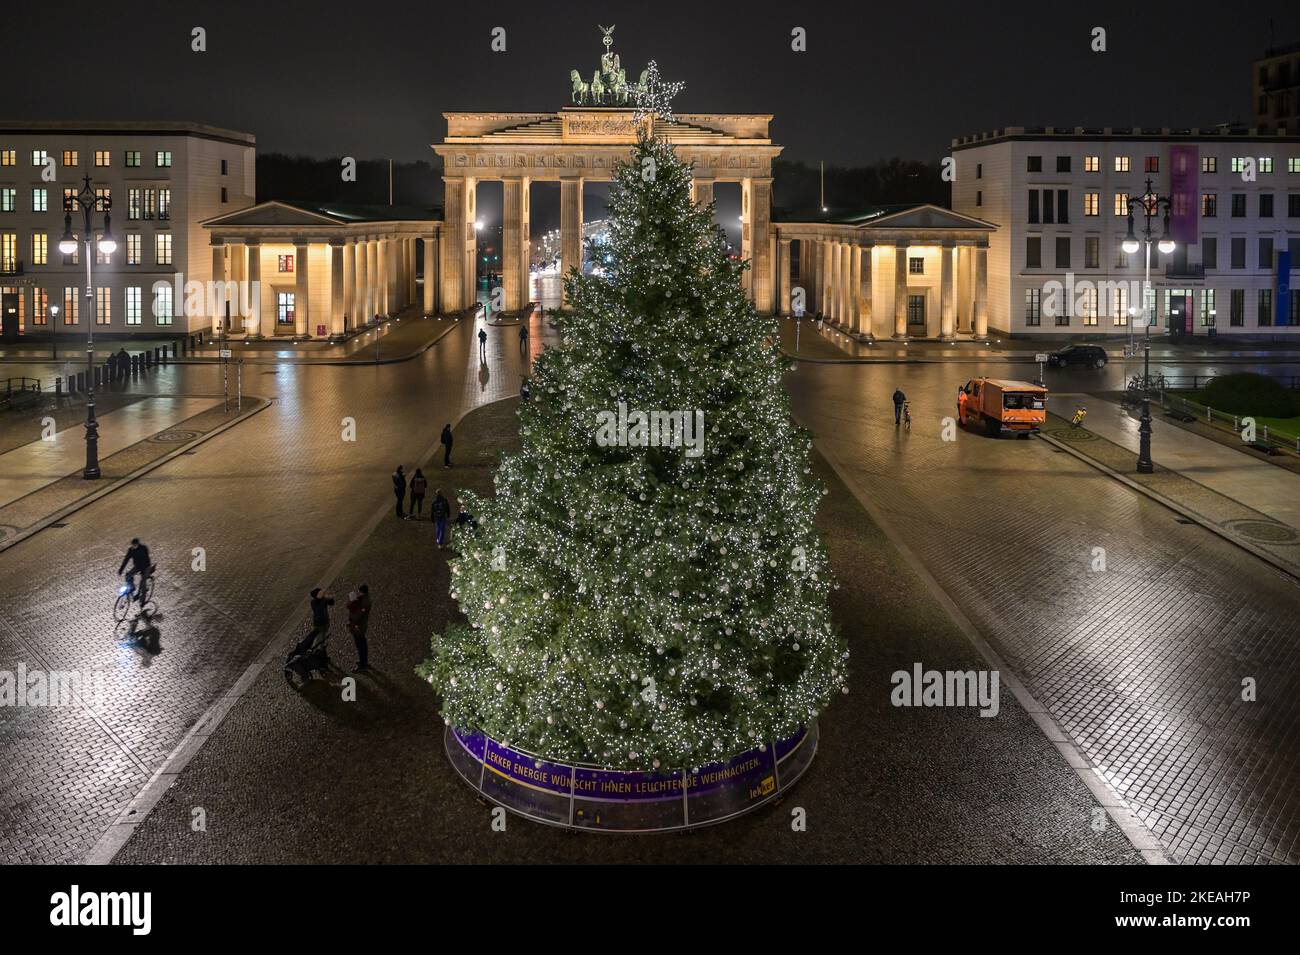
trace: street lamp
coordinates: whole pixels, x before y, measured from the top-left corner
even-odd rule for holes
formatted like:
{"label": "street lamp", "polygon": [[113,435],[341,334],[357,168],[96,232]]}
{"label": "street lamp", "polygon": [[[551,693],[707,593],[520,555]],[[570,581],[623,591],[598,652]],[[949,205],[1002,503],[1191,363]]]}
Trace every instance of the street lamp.
{"label": "street lamp", "polygon": [[51,326],[53,355],[53,359],[57,361],[57,322],[60,309],[58,305],[49,306]]}
{"label": "street lamp", "polygon": [[[97,198],[89,176],[85,176],[83,190],[65,199],[65,231],[59,243],[59,251],[66,255],[76,254],[78,243],[72,232],[71,218],[74,206],[79,206],[83,214],[86,268],[87,376],[86,462],[82,478],[89,480],[98,479],[101,475],[98,457],[98,425],[95,415],[93,365],[94,350],[93,329],[95,322],[95,301],[93,283],[93,268],[94,250],[96,243],[99,251],[108,256],[116,250],[116,243],[111,232],[110,198],[106,196]],[[104,230],[97,243],[93,239],[92,212],[97,208],[104,210]]]}
{"label": "street lamp", "polygon": [[[1142,292],[1142,313],[1144,317],[1144,365],[1142,410],[1139,429],[1140,445],[1136,470],[1140,473],[1152,473],[1154,467],[1151,455],[1151,441],[1152,425],[1150,407],[1150,384],[1149,365],[1151,316],[1148,307],[1148,291],[1150,287],[1151,249],[1153,239],[1152,220],[1159,216],[1163,206],[1163,230],[1156,244],[1160,252],[1166,256],[1174,251],[1175,244],[1169,232],[1169,211],[1172,204],[1168,197],[1160,197],[1153,191],[1151,179],[1147,178],[1143,197],[1128,199],[1128,231],[1121,245],[1125,253],[1132,254],[1145,247],[1145,274]],[[1140,204],[1144,217],[1144,228],[1140,238],[1135,234],[1133,210],[1134,204]]]}

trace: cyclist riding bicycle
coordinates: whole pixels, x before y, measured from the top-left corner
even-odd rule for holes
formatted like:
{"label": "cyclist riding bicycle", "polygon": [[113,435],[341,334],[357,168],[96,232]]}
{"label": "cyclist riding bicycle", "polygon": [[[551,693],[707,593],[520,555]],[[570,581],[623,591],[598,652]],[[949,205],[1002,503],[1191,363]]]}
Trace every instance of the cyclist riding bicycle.
{"label": "cyclist riding bicycle", "polygon": [[129,564],[131,569],[125,573],[125,577],[130,593],[142,601],[143,587],[137,588],[135,578],[138,574],[141,579],[141,584],[152,573],[154,566],[151,562],[148,548],[137,538],[133,538],[130,546],[119,568],[118,575],[122,574]]}
{"label": "cyclist riding bicycle", "polygon": [[1080,427],[1086,417],[1087,413],[1086,407],[1079,407],[1075,412],[1072,418],[1070,425],[1072,429]]}

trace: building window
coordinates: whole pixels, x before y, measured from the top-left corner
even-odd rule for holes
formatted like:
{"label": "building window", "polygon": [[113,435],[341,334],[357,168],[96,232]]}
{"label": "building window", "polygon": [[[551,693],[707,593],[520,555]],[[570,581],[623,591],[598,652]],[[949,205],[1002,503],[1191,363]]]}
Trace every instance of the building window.
{"label": "building window", "polygon": [[129,326],[142,325],[141,295],[142,291],[140,287],[125,287],[125,323]]}
{"label": "building window", "polygon": [[32,265],[48,265],[48,237],[46,233],[33,233],[31,238],[32,252]]}
{"label": "building window", "polygon": [[976,168],[976,179],[982,179],[982,163],[977,163]]}
{"label": "building window", "polygon": [[1209,236],[1201,238],[1202,262],[1203,267],[1208,270],[1217,270],[1217,237]]}
{"label": "building window", "polygon": [[1068,270],[1072,268],[1071,257],[1071,244],[1069,236],[1057,236],[1055,243],[1056,253],[1055,257],[1056,261],[1056,268],[1059,270]]}
{"label": "building window", "polygon": [[1246,194],[1242,193],[1233,193],[1231,196],[1231,216],[1238,218],[1245,217],[1247,213],[1246,208]]}
{"label": "building window", "polygon": [[1273,255],[1274,248],[1272,236],[1261,236],[1258,241],[1258,268],[1262,270],[1272,269]]}
{"label": "building window", "polygon": [[1238,236],[1230,238],[1230,269],[1246,269],[1246,238]]}
{"label": "building window", "polygon": [[1130,266],[1130,255],[1123,250],[1121,238],[1117,237],[1114,242],[1114,246],[1116,253],[1115,268],[1122,270],[1127,270]]}
{"label": "building window", "polygon": [[1216,217],[1217,213],[1217,193],[1201,193],[1201,213],[1203,217]]}
{"label": "building window", "polygon": [[141,265],[141,257],[142,241],[141,234],[137,232],[133,232],[126,235],[126,265]]}
{"label": "building window", "polygon": [[133,187],[128,190],[128,197],[127,220],[139,220],[142,215],[142,189]]}
{"label": "building window", "polygon": [[172,155],[171,151],[158,150],[155,156],[155,166],[159,168],[166,168],[172,166]]}
{"label": "building window", "polygon": [[12,149],[0,149],[0,166],[11,167],[16,166],[17,162],[16,158],[17,154],[16,150]]}
{"label": "building window", "polygon": [[1096,326],[1098,322],[1098,290],[1094,287],[1083,289],[1078,298],[1078,302],[1083,326]]}
{"label": "building window", "polygon": [[277,292],[277,324],[282,325],[294,325],[294,299],[295,293],[291,292]]}
{"label": "building window", "polygon": [[1113,207],[1114,215],[1118,217],[1127,217],[1129,209],[1129,194],[1126,192],[1116,192],[1114,195],[1114,202]]}
{"label": "building window", "polygon": [[224,204],[228,202],[228,194],[227,187],[223,186],[220,189],[220,201]]}
{"label": "building window", "polygon": [[7,212],[17,212],[16,192],[16,188],[10,187],[5,187],[0,190],[0,211]]}
{"label": "building window", "polygon": [[1039,210],[1039,190],[1028,190],[1028,204],[1027,221],[1032,224],[1038,223],[1040,219]]}
{"label": "building window", "polygon": [[1109,298],[1108,307],[1113,318],[1113,325],[1123,327],[1129,324],[1128,287],[1123,283],[1116,283]]}
{"label": "building window", "polygon": [[17,234],[13,232],[0,233],[0,271],[11,273],[17,272],[17,265],[18,243]]}
{"label": "building window", "polygon": [[1100,267],[1100,236],[1085,236],[1085,260],[1084,267],[1090,269],[1096,269]]}
{"label": "building window", "polygon": [[1093,192],[1088,192],[1084,194],[1084,213],[1085,217],[1094,217],[1099,215],[1099,193]]}
{"label": "building window", "polygon": [[33,324],[43,326],[48,324],[48,293],[45,289],[37,287],[33,289]]}
{"label": "building window", "polygon": [[1026,238],[1026,268],[1031,269],[1037,269],[1041,268],[1041,237],[1037,236],[1030,236]]}
{"label": "building window", "polygon": [[162,326],[168,326],[173,324],[174,308],[174,290],[171,284],[164,282],[160,282],[155,285],[154,312],[156,324]]}
{"label": "building window", "polygon": [[926,298],[924,294],[909,294],[907,301],[907,325],[912,326],[926,326],[926,310],[925,306]]}
{"label": "building window", "polygon": [[292,273],[294,270],[294,257],[291,253],[286,255],[278,255],[277,260],[278,272],[283,273]]}
{"label": "building window", "polygon": [[1211,327],[1216,324],[1215,293],[1214,289],[1207,288],[1202,290],[1201,297],[1200,322],[1202,326]]}
{"label": "building window", "polygon": [[106,287],[100,287],[95,289],[96,307],[96,325],[111,325],[111,289]]}
{"label": "building window", "polygon": [[975,205],[978,207],[982,206],[982,191],[977,190],[976,194],[976,198]]}
{"label": "building window", "polygon": [[107,187],[99,187],[95,189],[96,198],[95,205],[96,211],[106,211],[111,209],[111,188]]}
{"label": "building window", "polygon": [[1041,322],[1041,290],[1036,288],[1025,288],[1025,324],[1029,326],[1039,326]]}
{"label": "building window", "polygon": [[48,212],[48,190],[43,187],[36,187],[32,189],[32,212]]}
{"label": "building window", "polygon": [[1084,172],[1099,172],[1100,164],[1100,157],[1095,155],[1084,156]]}
{"label": "building window", "polygon": [[170,233],[166,232],[155,233],[155,264],[160,265],[172,265],[172,237]]}
{"label": "building window", "polygon": [[914,275],[924,275],[924,257],[908,257],[908,273]]}
{"label": "building window", "polygon": [[48,160],[48,153],[44,150],[33,150],[31,154],[32,164],[33,167],[41,167],[45,166]]}
{"label": "building window", "polygon": [[96,248],[96,264],[110,265],[112,261],[111,254],[101,250],[100,241],[104,233],[100,232],[96,234],[95,250]]}
{"label": "building window", "polygon": [[79,152],[76,150],[64,150],[62,154],[62,166],[69,168],[74,168],[79,166]]}
{"label": "building window", "polygon": [[1300,217],[1300,194],[1288,194],[1288,216],[1292,218]]}
{"label": "building window", "polygon": [[1258,157],[1258,172],[1270,174],[1273,172],[1273,161],[1272,157]]}
{"label": "building window", "polygon": [[94,153],[94,166],[103,168],[111,166],[111,153],[107,150],[96,150]]}
{"label": "building window", "polygon": [[1274,196],[1270,193],[1261,193],[1258,198],[1259,206],[1259,217],[1264,218],[1272,218],[1274,214]]}
{"label": "building window", "polygon": [[1159,156],[1145,156],[1144,163],[1144,171],[1147,173],[1159,173]]}
{"label": "building window", "polygon": [[1234,174],[1241,174],[1246,168],[1246,163],[1247,161],[1245,157],[1232,157],[1230,160],[1230,171]]}
{"label": "building window", "polygon": [[1295,174],[1300,173],[1300,157],[1288,157],[1288,173]]}
{"label": "building window", "polygon": [[141,152],[137,150],[127,150],[124,156],[124,165],[129,168],[139,168],[141,165]]}
{"label": "building window", "polygon": [[159,220],[166,220],[170,219],[170,188],[160,188],[157,190],[158,202],[157,212]]}
{"label": "building window", "polygon": [[1273,325],[1273,291],[1270,287],[1258,290],[1257,307],[1257,324],[1262,327]]}
{"label": "building window", "polygon": [[65,287],[63,291],[63,313],[65,325],[77,325],[79,321],[79,308],[80,296],[76,287]]}
{"label": "building window", "polygon": [[1130,171],[1130,157],[1126,156],[1116,156],[1114,159],[1114,172],[1126,173]]}
{"label": "building window", "polygon": [[1031,173],[1040,172],[1042,171],[1042,156],[1027,156],[1027,171]]}
{"label": "building window", "polygon": [[228,174],[228,161],[224,158],[220,160],[220,174],[224,176]]}
{"label": "building window", "polygon": [[1056,158],[1056,171],[1059,173],[1067,173],[1071,172],[1071,163],[1072,157],[1067,155],[1063,156],[1058,155]]}
{"label": "building window", "polygon": [[72,253],[61,253],[63,266],[75,265],[79,264],[79,256],[81,244],[80,238],[75,232],[72,237],[75,241],[74,249]]}
{"label": "building window", "polygon": [[1217,173],[1217,157],[1211,156],[1203,156],[1201,162],[1201,173]]}
{"label": "building window", "polygon": [[1056,215],[1058,224],[1069,224],[1069,194],[1068,190],[1060,189],[1056,191]]}
{"label": "building window", "polygon": [[1245,289],[1232,289],[1230,293],[1230,325],[1234,327],[1240,327],[1244,326],[1244,313],[1245,293]]}

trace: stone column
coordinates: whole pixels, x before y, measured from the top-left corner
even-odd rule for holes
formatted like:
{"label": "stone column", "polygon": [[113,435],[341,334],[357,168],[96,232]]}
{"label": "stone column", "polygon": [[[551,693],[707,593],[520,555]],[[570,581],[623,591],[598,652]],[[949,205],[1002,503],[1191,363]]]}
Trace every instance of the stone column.
{"label": "stone column", "polygon": [[437,240],[434,234],[424,236],[424,276],[423,299],[423,314],[431,316],[436,313],[436,295]]}
{"label": "stone column", "polygon": [[382,319],[386,314],[386,297],[387,287],[386,264],[383,247],[382,239],[374,238],[369,241],[371,293],[371,305],[374,314],[378,314]]}
{"label": "stone column", "polygon": [[840,304],[839,285],[839,241],[832,240],[827,243],[828,247],[827,290],[827,308],[825,312],[826,318],[833,323],[838,317]]}
{"label": "stone column", "polygon": [[571,269],[581,269],[582,260],[583,196],[583,180],[570,178],[561,180],[561,276],[567,275]]}
{"label": "stone column", "polygon": [[521,273],[524,221],[524,199],[525,179],[516,177],[503,180],[503,233],[502,256],[502,279],[505,309],[511,311],[521,309],[524,305],[527,286],[527,270]]}
{"label": "stone column", "polygon": [[330,309],[330,319],[329,330],[331,335],[340,336],[344,330],[344,317],[346,310],[344,271],[344,247],[342,239],[334,239],[329,241]]}
{"label": "stone column", "polygon": [[247,253],[247,279],[250,291],[248,298],[251,313],[247,318],[249,336],[254,337],[267,333],[262,327],[262,295],[260,273],[261,275],[261,249],[259,240],[251,240],[246,243]]}
{"label": "stone column", "polygon": [[311,318],[309,298],[309,244],[300,240],[295,240],[295,258],[294,262],[295,274],[295,284],[294,313],[295,317],[294,334],[298,337],[310,335],[312,331],[310,323]]}
{"label": "stone column", "polygon": [[369,321],[371,315],[370,308],[370,291],[369,244],[365,238],[357,238],[355,242],[355,269],[356,275],[354,301],[354,326],[362,325]]}
{"label": "stone column", "polygon": [[791,240],[787,238],[779,237],[778,268],[779,296],[779,311],[782,316],[788,316],[792,313],[791,300]]}
{"label": "stone column", "polygon": [[955,323],[954,264],[953,259],[956,252],[955,241],[949,240],[943,242],[940,247],[941,267],[940,322],[940,339],[951,340],[955,338]]}
{"label": "stone column", "polygon": [[417,252],[416,237],[407,237],[407,300],[409,304],[415,304],[419,302]]}
{"label": "stone column", "polygon": [[907,304],[908,246],[900,242],[895,245],[895,294],[894,309],[895,321],[894,338],[907,338]]}
{"label": "stone column", "polygon": [[862,316],[861,323],[863,332],[870,337],[874,338],[874,278],[873,274],[874,258],[874,243],[869,243],[862,248],[862,279],[861,304]]}
{"label": "stone column", "polygon": [[975,249],[974,282],[974,334],[977,339],[984,339],[988,337],[987,280],[987,247],[979,247]]}
{"label": "stone column", "polygon": [[843,325],[851,329],[856,318],[856,311],[854,307],[855,297],[853,290],[853,247],[847,242],[840,242],[841,293],[840,320]]}
{"label": "stone column", "polygon": [[693,178],[692,183],[692,191],[693,201],[698,205],[702,206],[714,201],[714,180],[710,178]]}
{"label": "stone column", "polygon": [[[213,238],[211,242],[212,258],[212,279],[214,283],[226,281],[225,246],[223,239]],[[205,296],[205,306],[214,312],[210,315],[212,330],[218,334],[222,331],[225,315],[225,295],[214,301],[215,296]],[[95,321],[93,313],[84,319],[91,324]],[[81,255],[86,254],[83,248]]]}
{"label": "stone column", "polygon": [[832,316],[834,304],[833,291],[833,272],[832,261],[833,243],[829,240],[823,240],[821,247],[822,253],[819,260],[819,308],[825,319]]}
{"label": "stone column", "polygon": [[848,322],[849,328],[853,333],[858,334],[863,332],[862,314],[862,266],[863,248],[859,245],[855,244],[850,247],[850,269],[849,318]]}
{"label": "stone column", "polygon": [[239,330],[247,332],[246,316],[242,315],[242,296],[240,285],[245,276],[246,244],[241,240],[235,240],[229,244],[228,271],[226,295],[230,308],[232,331]]}
{"label": "stone column", "polygon": [[963,245],[958,247],[957,274],[958,293],[957,328],[958,333],[967,333],[971,331],[973,310],[972,247]]}
{"label": "stone column", "polygon": [[751,283],[752,298],[759,313],[770,314],[774,309],[774,267],[771,255],[770,235],[771,229],[771,186],[773,180],[769,177],[746,179],[742,185],[742,190],[748,198],[745,202],[745,221],[742,227],[742,244],[748,236],[752,278]]}
{"label": "stone column", "polygon": [[343,329],[345,333],[356,325],[356,269],[355,240],[351,238],[343,239],[342,252],[342,270],[343,280],[342,309],[344,318]]}
{"label": "stone column", "polygon": [[440,294],[443,310],[454,312],[463,307],[464,292],[462,277],[466,228],[472,229],[472,224],[467,222],[464,206],[466,189],[464,179],[444,177],[445,195],[444,234],[440,249],[441,260],[439,272]]}

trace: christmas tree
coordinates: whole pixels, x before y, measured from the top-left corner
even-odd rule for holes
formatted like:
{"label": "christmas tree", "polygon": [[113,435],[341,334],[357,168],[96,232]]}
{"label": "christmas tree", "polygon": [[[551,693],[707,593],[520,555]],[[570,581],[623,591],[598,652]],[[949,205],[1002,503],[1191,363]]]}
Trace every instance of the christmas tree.
{"label": "christmas tree", "polygon": [[530,398],[519,407],[522,451],[504,457],[495,478],[495,498],[463,497],[479,526],[461,537],[452,567],[452,594],[469,620],[433,638],[433,654],[418,670],[442,696],[447,723],[553,759],[591,762],[618,769],[695,767],[790,736],[813,719],[846,684],[847,651],[829,616],[828,595],[834,581],[813,518],[823,490],[809,475],[810,438],[792,425],[774,321],[759,318],[741,286],[746,264],[730,256],[712,210],[692,203],[690,168],[661,140],[642,136],[629,163],[617,168],[611,199],[608,244],[590,247],[601,273],[565,277],[570,311],[556,317],[562,341],[536,359]]}

